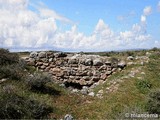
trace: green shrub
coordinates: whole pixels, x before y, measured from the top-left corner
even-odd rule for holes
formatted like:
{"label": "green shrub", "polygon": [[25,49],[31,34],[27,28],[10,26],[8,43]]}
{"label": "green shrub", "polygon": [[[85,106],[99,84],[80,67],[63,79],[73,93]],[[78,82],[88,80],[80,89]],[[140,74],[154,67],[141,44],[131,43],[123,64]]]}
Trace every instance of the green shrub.
{"label": "green shrub", "polygon": [[16,80],[18,80],[22,79],[24,75],[24,71],[22,67],[21,69],[21,66],[17,64],[11,64],[13,65],[8,65],[0,67],[0,78],[8,78]]}
{"label": "green shrub", "polygon": [[4,89],[0,91],[0,119],[32,119],[30,118],[37,119],[48,118],[49,113],[53,112],[52,111],[52,108],[45,104],[39,102],[35,100],[27,99],[24,98],[16,94],[16,91],[14,86],[10,85],[2,87]]}
{"label": "green shrub", "polygon": [[148,92],[148,89],[149,91],[152,86],[151,82],[148,80],[137,80],[136,83],[137,90],[138,88],[140,92],[144,93]]}
{"label": "green shrub", "polygon": [[19,59],[19,58],[18,54],[12,53],[11,54],[8,50],[4,49],[0,49],[0,65],[5,65],[9,64],[18,63]]}
{"label": "green shrub", "polygon": [[45,87],[45,83],[46,84],[51,81],[51,76],[46,73],[34,73],[34,74],[27,77],[26,79],[27,85],[28,85],[30,89],[35,90],[37,90]]}
{"label": "green shrub", "polygon": [[149,98],[146,106],[148,112],[154,114],[160,114],[160,90],[156,90],[158,91],[154,91],[149,94]]}
{"label": "green shrub", "polygon": [[160,51],[158,51],[156,52],[152,54],[151,54],[150,58],[153,59],[158,60],[156,59],[160,59]]}

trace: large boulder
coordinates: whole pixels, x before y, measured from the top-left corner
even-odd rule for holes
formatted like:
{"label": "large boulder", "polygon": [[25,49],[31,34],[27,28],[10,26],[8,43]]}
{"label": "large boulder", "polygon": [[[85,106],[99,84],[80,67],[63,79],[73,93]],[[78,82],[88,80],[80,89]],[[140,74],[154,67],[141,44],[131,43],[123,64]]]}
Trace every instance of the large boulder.
{"label": "large boulder", "polygon": [[88,66],[92,66],[93,64],[93,63],[92,59],[89,59],[89,58],[85,60],[85,65]]}
{"label": "large boulder", "polygon": [[110,60],[106,60],[105,63],[105,65],[109,65],[110,66],[111,65],[111,61]]}
{"label": "large boulder", "polygon": [[38,55],[39,58],[46,58],[46,52],[40,52]]}
{"label": "large boulder", "polygon": [[29,56],[31,58],[37,58],[38,54],[37,52],[31,52]]}
{"label": "large boulder", "polygon": [[125,61],[121,61],[118,63],[118,67],[122,69],[126,66],[126,62]]}
{"label": "large boulder", "polygon": [[127,60],[134,60],[134,57],[133,56],[129,56],[128,55]]}
{"label": "large boulder", "polygon": [[50,51],[48,52],[46,52],[47,59],[48,58],[54,58],[54,53]]}
{"label": "large boulder", "polygon": [[93,60],[93,65],[96,66],[102,66],[103,64],[102,60],[100,59],[97,59]]}
{"label": "large boulder", "polygon": [[73,56],[69,58],[68,63],[69,64],[78,64],[79,62],[79,58],[78,60],[77,56]]}

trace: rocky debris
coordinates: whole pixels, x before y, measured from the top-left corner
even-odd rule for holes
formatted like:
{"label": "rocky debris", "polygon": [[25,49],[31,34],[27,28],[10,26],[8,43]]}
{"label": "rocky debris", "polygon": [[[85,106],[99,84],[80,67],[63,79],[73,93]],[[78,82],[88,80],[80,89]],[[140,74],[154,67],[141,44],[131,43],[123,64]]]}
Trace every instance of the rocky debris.
{"label": "rocky debris", "polygon": [[149,61],[149,57],[147,56],[136,56],[136,58],[134,59],[139,60],[139,64],[142,64],[143,61],[143,64],[146,63],[150,62]]}
{"label": "rocky debris", "polygon": [[89,88],[87,86],[83,86],[83,87],[80,92],[84,95],[87,95],[88,93]]}
{"label": "rocky debris", "polygon": [[61,84],[65,85],[66,87],[70,87],[70,85],[73,89],[72,92],[77,92],[76,88],[77,90],[83,94],[91,94],[90,92],[90,88],[92,89],[99,84],[104,82],[111,74],[116,72],[118,69],[124,69],[126,65],[127,64],[123,61],[119,61],[117,66],[112,66],[111,58],[107,57],[102,57],[98,55],[94,55],[76,54],[68,54],[61,52],[53,53],[55,52],[48,51],[50,52],[46,52],[42,51],[44,52],[31,52],[29,58],[26,58],[27,64],[36,67],[38,71],[39,70],[41,71],[48,72],[52,75],[55,82]]}
{"label": "rocky debris", "polygon": [[4,78],[0,80],[0,84],[8,80],[7,78]]}
{"label": "rocky debris", "polygon": [[78,93],[80,91],[77,89],[72,89],[71,93]]}
{"label": "rocky debris", "polygon": [[134,60],[134,57],[133,56],[129,56],[128,55],[127,60]]}
{"label": "rocky debris", "polygon": [[101,99],[102,97],[103,99],[103,93],[104,91],[103,90],[99,90],[97,94],[96,95],[97,97]]}
{"label": "rocky debris", "polygon": [[64,118],[64,120],[73,120],[73,116],[69,114],[66,114]]}
{"label": "rocky debris", "polygon": [[126,62],[125,61],[121,61],[118,63],[118,67],[122,69],[125,67],[126,67]]}
{"label": "rocky debris", "polygon": [[94,97],[95,95],[95,93],[94,92],[90,92],[89,94],[88,92],[88,95]]}

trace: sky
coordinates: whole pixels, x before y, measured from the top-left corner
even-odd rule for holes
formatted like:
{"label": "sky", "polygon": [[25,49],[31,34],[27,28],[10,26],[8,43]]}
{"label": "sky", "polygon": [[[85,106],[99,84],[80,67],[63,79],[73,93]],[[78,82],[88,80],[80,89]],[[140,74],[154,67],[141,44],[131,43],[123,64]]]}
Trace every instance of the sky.
{"label": "sky", "polygon": [[160,48],[160,0],[123,0],[119,1],[115,0],[0,0],[0,48],[6,48],[13,51],[22,51],[47,50],[70,51],[76,52],[79,51],[112,51],[116,50],[137,49],[146,49],[156,47]]}

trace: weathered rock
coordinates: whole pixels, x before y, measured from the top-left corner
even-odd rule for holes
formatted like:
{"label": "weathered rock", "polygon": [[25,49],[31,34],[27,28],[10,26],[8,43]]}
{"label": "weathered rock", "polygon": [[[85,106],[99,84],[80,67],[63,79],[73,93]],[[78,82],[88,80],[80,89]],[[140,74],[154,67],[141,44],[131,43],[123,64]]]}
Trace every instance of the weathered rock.
{"label": "weathered rock", "polygon": [[49,66],[49,63],[43,63],[44,66]]}
{"label": "weathered rock", "polygon": [[42,58],[38,61],[43,62],[48,62],[48,59],[46,58]]}
{"label": "weathered rock", "polygon": [[107,70],[107,65],[102,65],[98,70],[100,71],[105,70]]}
{"label": "weathered rock", "polygon": [[105,65],[109,65],[110,66],[111,65],[111,61],[107,60],[106,62],[105,60]]}
{"label": "weathered rock", "polygon": [[88,93],[88,87],[84,86],[83,87],[81,91],[80,91],[83,95],[87,95]]}
{"label": "weathered rock", "polygon": [[68,62],[68,64],[78,64],[79,62],[79,60],[75,57],[74,56],[70,58]]}
{"label": "weathered rock", "polygon": [[7,78],[4,78],[0,80],[0,83],[2,83],[8,80]]}
{"label": "weathered rock", "polygon": [[129,56],[128,55],[127,60],[134,60],[134,57],[133,56]]}
{"label": "weathered rock", "polygon": [[50,70],[50,67],[46,67],[45,70],[47,72],[51,71]]}
{"label": "weathered rock", "polygon": [[47,67],[43,65],[39,68],[44,69]]}
{"label": "weathered rock", "polygon": [[126,67],[126,62],[125,61],[121,61],[118,63],[118,67],[122,69],[125,67]]}
{"label": "weathered rock", "polygon": [[28,59],[27,64],[31,66],[35,66],[36,64],[36,60],[33,58],[29,58],[29,61]]}
{"label": "weathered rock", "polygon": [[53,68],[51,69],[52,73],[53,74],[55,75],[61,72],[61,69],[59,68]]}
{"label": "weathered rock", "polygon": [[46,52],[40,52],[38,55],[39,58],[46,58]]}
{"label": "weathered rock", "polygon": [[93,63],[92,59],[86,59],[85,61],[85,65],[88,66],[92,66],[93,64]]}
{"label": "weathered rock", "polygon": [[102,74],[100,78],[100,79],[105,80],[106,79],[108,75],[106,74]]}
{"label": "weathered rock", "polygon": [[97,82],[101,79],[98,77],[92,77],[92,79],[91,80],[95,82]]}
{"label": "weathered rock", "polygon": [[38,62],[37,61],[36,66],[42,66],[43,64],[43,62]]}
{"label": "weathered rock", "polygon": [[48,58],[54,58],[55,57],[53,52],[46,52],[47,59]]}
{"label": "weathered rock", "polygon": [[87,76],[87,71],[79,71],[81,72],[77,72],[76,75],[79,76]]}
{"label": "weathered rock", "polygon": [[102,66],[103,64],[102,60],[98,59],[94,59],[96,60],[93,60],[93,65],[96,66]]}
{"label": "weathered rock", "polygon": [[72,115],[68,114],[66,114],[64,118],[64,120],[73,120],[73,119]]}
{"label": "weathered rock", "polygon": [[75,93],[79,92],[78,89],[74,89],[70,92]]}
{"label": "weathered rock", "polygon": [[31,52],[29,56],[31,58],[37,58],[38,54],[37,52]]}
{"label": "weathered rock", "polygon": [[49,62],[53,62],[53,58],[49,58],[48,60]]}
{"label": "weathered rock", "polygon": [[86,82],[87,81],[91,80],[91,77],[87,76],[83,76],[83,78]]}
{"label": "weathered rock", "polygon": [[95,95],[95,93],[94,92],[90,92],[89,94],[88,92],[88,95],[94,97]]}
{"label": "weathered rock", "polygon": [[87,82],[83,79],[81,79],[77,82],[82,86],[88,85],[87,84]]}

